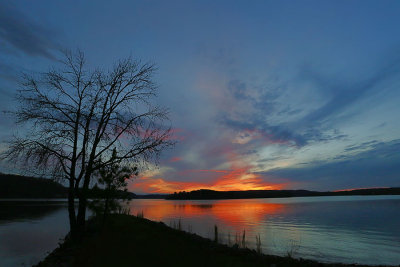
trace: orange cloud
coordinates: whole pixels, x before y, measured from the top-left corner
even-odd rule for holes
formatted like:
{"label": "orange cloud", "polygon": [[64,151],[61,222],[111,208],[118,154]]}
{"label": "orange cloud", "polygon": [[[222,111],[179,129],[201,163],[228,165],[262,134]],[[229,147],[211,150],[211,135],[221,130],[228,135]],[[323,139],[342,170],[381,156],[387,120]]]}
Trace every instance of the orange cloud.
{"label": "orange cloud", "polygon": [[[187,179],[187,181],[174,181],[170,179],[165,179],[165,172],[158,172],[148,173],[134,181],[129,185],[128,189],[135,192],[156,193],[171,193],[181,191],[190,191],[202,189],[208,189],[220,191],[260,190],[278,190],[287,186],[287,183],[272,183],[264,181],[261,175],[251,172],[253,166],[234,150],[234,146],[230,144],[223,144],[223,145],[211,147],[206,150],[206,156],[223,155],[230,168],[229,170],[211,169],[207,170],[203,169],[176,171],[175,175],[180,177],[183,180]],[[181,161],[180,157],[170,158],[170,162]]]}
{"label": "orange cloud", "polygon": [[183,159],[180,157],[173,157],[168,161],[173,162],[181,161]]}

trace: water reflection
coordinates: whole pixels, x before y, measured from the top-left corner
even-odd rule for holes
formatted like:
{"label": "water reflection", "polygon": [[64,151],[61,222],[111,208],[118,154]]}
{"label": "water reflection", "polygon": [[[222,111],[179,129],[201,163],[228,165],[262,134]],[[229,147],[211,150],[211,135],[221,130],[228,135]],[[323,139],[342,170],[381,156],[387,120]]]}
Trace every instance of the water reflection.
{"label": "water reflection", "polygon": [[60,239],[65,236],[68,230],[68,220],[67,207],[65,202],[31,201],[0,201],[0,266],[30,266],[37,263],[45,257],[47,253],[53,250],[57,245]]}
{"label": "water reflection", "polygon": [[65,203],[61,202],[47,201],[15,201],[11,200],[9,201],[0,201],[0,224],[16,221],[24,221],[28,220],[39,219],[52,213],[65,208]]}
{"label": "water reflection", "polygon": [[[221,241],[227,243],[230,235],[232,242],[236,234],[246,231],[246,242],[249,247],[255,247],[255,236],[260,234],[263,252],[278,255],[285,255],[289,252],[298,257],[315,259],[321,261],[354,263],[399,265],[400,258],[400,196],[387,196],[347,197],[327,197],[272,199],[177,201],[138,199],[130,202],[131,214],[136,214],[143,211],[145,217],[157,221],[162,221],[172,226],[181,220],[182,229],[197,233],[208,238],[214,238],[214,225],[218,225]],[[57,246],[60,238],[64,237],[68,230],[68,216],[66,202],[44,202],[30,201],[6,202],[0,201],[0,266],[12,266],[31,265],[39,261]]]}
{"label": "water reflection", "polygon": [[242,229],[243,223],[247,223],[258,222],[264,220],[264,216],[268,214],[271,215],[284,212],[283,210],[288,208],[286,205],[277,203],[265,203],[255,202],[258,200],[243,200],[239,201],[235,200],[229,201],[230,200],[213,201],[213,203],[201,203],[207,201],[176,201],[154,200],[133,200],[130,205],[131,213],[135,214],[138,212],[143,211],[146,217],[155,220],[176,219],[182,217],[189,219],[191,218],[215,217],[219,221],[234,228]]}
{"label": "water reflection", "polygon": [[202,200],[194,201],[135,200],[129,204],[132,214],[143,211],[145,217],[153,220],[162,221],[172,226],[180,219],[184,230],[189,229],[203,236],[213,238],[213,225],[218,225],[222,241],[228,243],[228,236],[233,236],[245,230],[249,247],[255,247],[255,235],[260,234],[263,252],[281,255],[292,254],[298,257],[310,258],[322,261],[373,264],[387,264],[398,265],[400,261],[400,213],[400,197],[387,196],[381,197],[373,196],[371,197],[322,197],[308,198],[274,199],[223,200],[213,201]]}

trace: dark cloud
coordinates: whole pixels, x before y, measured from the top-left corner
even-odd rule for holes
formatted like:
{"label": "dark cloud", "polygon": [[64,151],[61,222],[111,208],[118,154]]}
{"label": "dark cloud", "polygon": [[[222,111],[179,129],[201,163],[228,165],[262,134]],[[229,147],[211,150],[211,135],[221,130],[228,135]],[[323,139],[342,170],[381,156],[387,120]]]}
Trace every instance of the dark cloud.
{"label": "dark cloud", "polygon": [[380,142],[376,140],[372,140],[370,141],[364,142],[360,144],[352,145],[346,148],[345,151],[346,152],[353,152],[353,151],[369,149],[373,148],[373,146],[380,144]]}
{"label": "dark cloud", "polygon": [[310,81],[315,84],[316,87],[330,97],[329,101],[321,107],[315,110],[303,118],[300,123],[307,125],[327,119],[332,116],[336,115],[340,111],[353,104],[358,100],[364,97],[373,90],[376,90],[379,85],[383,85],[387,81],[396,77],[400,74],[400,59],[395,58],[376,69],[375,73],[371,75],[366,79],[353,81],[346,80],[344,81],[336,77],[331,77],[320,73],[309,66],[307,67],[303,67],[299,75],[300,80]]}
{"label": "dark cloud", "polygon": [[[273,142],[279,142],[291,144],[301,147],[313,142],[324,142],[332,140],[338,140],[348,137],[335,127],[334,117],[343,119],[343,111],[365,97],[371,97],[383,87],[387,81],[398,78],[400,71],[400,60],[394,59],[386,63],[365,79],[359,78],[355,80],[338,78],[333,75],[324,75],[310,66],[303,66],[295,82],[300,83],[311,83],[327,101],[322,106],[307,112],[302,108],[296,107],[293,103],[283,102],[280,98],[288,91],[285,84],[266,84],[262,86],[249,86],[246,82],[236,79],[230,81],[227,85],[228,91],[238,107],[235,111],[221,112],[219,116],[219,122],[237,131],[246,130],[256,130],[260,131]],[[240,106],[249,106],[252,108],[241,111]],[[290,121],[291,117],[302,113],[302,116]],[[276,117],[285,118],[287,121],[279,121]]]}
{"label": "dark cloud", "polygon": [[345,138],[346,136],[336,129],[326,129],[320,128],[316,125],[308,127],[298,128],[293,128],[291,124],[283,122],[275,125],[269,123],[266,119],[268,115],[257,113],[244,118],[245,119],[235,119],[230,116],[230,114],[226,114],[220,115],[220,122],[229,127],[237,131],[250,130],[256,130],[261,132],[265,138],[270,140],[271,143],[279,143],[301,147],[307,145],[310,141],[321,142],[332,140],[337,140]]}
{"label": "dark cloud", "polygon": [[26,54],[34,56],[42,56],[48,58],[53,59],[52,50],[58,48],[58,46],[52,37],[56,34],[47,28],[40,25],[14,8],[13,5],[2,2],[0,5],[0,40],[12,47]]}
{"label": "dark cloud", "polygon": [[[293,143],[299,146],[305,145],[306,141],[304,137],[288,128],[285,123],[275,124],[268,123],[268,117],[272,116],[276,113],[279,113],[277,100],[283,92],[282,87],[278,86],[274,87],[269,85],[259,86],[249,86],[243,81],[235,79],[228,82],[227,89],[236,102],[239,107],[235,113],[221,112],[218,119],[220,123],[228,127],[237,131],[249,130],[252,131],[256,130],[259,131],[272,142]],[[251,107],[244,112],[240,112],[240,107],[247,104]],[[285,112],[291,112],[287,107]]]}
{"label": "dark cloud", "polygon": [[385,143],[373,141],[360,144],[360,147],[369,147],[372,149],[353,155],[344,154],[335,161],[324,161],[308,163],[304,166],[277,169],[266,172],[260,173],[266,177],[284,178],[297,183],[303,184],[305,188],[320,190],[333,190],[347,188],[384,186],[400,186],[400,139]]}

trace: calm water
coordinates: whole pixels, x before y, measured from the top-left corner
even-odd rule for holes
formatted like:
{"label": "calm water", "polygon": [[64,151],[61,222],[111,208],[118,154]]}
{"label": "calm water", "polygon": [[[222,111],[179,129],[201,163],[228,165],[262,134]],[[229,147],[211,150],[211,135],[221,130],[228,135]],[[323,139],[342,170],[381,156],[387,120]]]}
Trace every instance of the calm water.
{"label": "calm water", "polygon": [[228,243],[229,232],[233,243],[235,234],[245,231],[248,247],[255,247],[255,234],[260,234],[263,253],[285,255],[289,252],[295,257],[302,257],[327,262],[338,262],[372,264],[381,264],[400,265],[400,196],[352,196],[350,197],[316,197],[272,199],[186,201],[146,200],[133,200],[130,205],[133,215],[143,210],[145,217],[154,220],[161,221],[173,226],[180,218],[184,231],[189,229],[205,237],[214,238],[214,225],[218,226],[223,241]]}
{"label": "calm water", "polygon": [[[186,201],[146,200],[134,200],[130,202],[131,214],[143,211],[145,217],[157,221],[162,221],[172,226],[181,220],[182,228],[210,238],[214,236],[214,225],[219,226],[220,240],[229,244],[229,237],[234,243],[236,233],[246,232],[246,242],[248,247],[255,247],[255,235],[260,234],[263,253],[285,255],[289,252],[295,257],[314,259],[325,262],[335,262],[400,265],[400,196],[354,196],[352,197],[322,197],[267,199]],[[45,256],[47,252],[55,248],[60,238],[64,237],[68,229],[66,203],[21,202],[17,203],[0,202],[0,266],[21,266],[35,263]]]}
{"label": "calm water", "polygon": [[61,238],[65,237],[68,231],[68,222],[67,203],[64,201],[0,201],[0,267],[17,266],[30,266],[37,263],[56,247]]}

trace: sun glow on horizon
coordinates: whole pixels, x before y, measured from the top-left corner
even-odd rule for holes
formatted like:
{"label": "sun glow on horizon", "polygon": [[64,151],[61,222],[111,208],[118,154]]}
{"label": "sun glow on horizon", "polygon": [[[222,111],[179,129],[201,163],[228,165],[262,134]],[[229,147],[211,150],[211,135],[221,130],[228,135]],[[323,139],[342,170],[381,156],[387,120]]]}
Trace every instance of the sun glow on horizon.
{"label": "sun glow on horizon", "polygon": [[130,183],[129,188],[130,191],[139,191],[149,193],[170,193],[182,191],[191,191],[203,189],[207,189],[219,191],[234,191],[257,190],[276,190],[283,189],[287,184],[277,184],[264,181],[259,175],[249,172],[247,168],[241,168],[243,169],[229,170],[193,170],[190,172],[202,172],[206,176],[212,174],[217,174],[216,178],[209,182],[193,182],[169,181],[157,175],[142,176]]}

